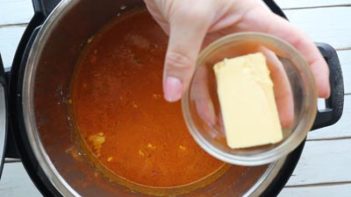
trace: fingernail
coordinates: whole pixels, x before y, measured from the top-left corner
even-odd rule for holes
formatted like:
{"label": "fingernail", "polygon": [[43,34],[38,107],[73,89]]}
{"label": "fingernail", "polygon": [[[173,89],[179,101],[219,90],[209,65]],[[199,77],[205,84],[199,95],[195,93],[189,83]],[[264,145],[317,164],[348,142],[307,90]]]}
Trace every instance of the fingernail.
{"label": "fingernail", "polygon": [[166,100],[170,102],[174,102],[180,99],[182,95],[182,89],[183,89],[181,81],[178,78],[174,77],[167,77],[165,83],[164,91],[165,97]]}

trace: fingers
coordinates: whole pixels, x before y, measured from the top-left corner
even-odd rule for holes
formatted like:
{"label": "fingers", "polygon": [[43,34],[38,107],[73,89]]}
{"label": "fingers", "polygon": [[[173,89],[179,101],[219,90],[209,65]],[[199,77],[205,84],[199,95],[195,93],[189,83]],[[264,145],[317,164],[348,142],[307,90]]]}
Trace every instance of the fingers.
{"label": "fingers", "polygon": [[214,126],[216,123],[216,116],[214,106],[211,99],[209,91],[208,82],[209,72],[213,71],[212,70],[208,70],[212,68],[213,67],[201,66],[196,71],[194,75],[193,82],[193,87],[191,91],[191,97],[192,99],[195,103],[196,109],[199,115],[203,121],[207,123],[208,126]]}
{"label": "fingers", "polygon": [[[265,9],[255,9],[245,14],[245,24],[243,29],[250,31],[258,31],[263,32],[274,35],[281,38],[285,40],[294,46],[304,57],[307,61],[315,78],[319,97],[325,98],[329,97],[330,93],[329,76],[329,72],[327,64],[313,42],[308,38],[308,36],[287,21],[276,15],[266,11]],[[257,18],[261,18],[262,20],[257,21]]]}
{"label": "fingers", "polygon": [[[172,16],[171,15],[169,21],[170,25],[169,40],[165,62],[163,87],[165,99],[170,102],[178,101],[188,86],[194,71],[197,57],[201,46],[210,24],[210,16],[207,8],[202,8],[200,3],[196,8],[188,9],[189,4],[184,4],[184,2]],[[180,7],[182,6],[188,6],[186,7]]]}
{"label": "fingers", "polygon": [[[318,50],[313,42],[309,39],[307,35],[295,28],[294,28],[289,32],[284,32],[281,28],[281,37],[289,42],[297,49],[298,49],[307,61],[315,78],[319,97],[325,98],[329,97],[330,93],[329,76],[329,71],[328,66],[324,59]],[[283,24],[287,25],[286,29],[291,25],[284,21]]]}
{"label": "fingers", "polygon": [[266,57],[267,64],[269,68],[271,77],[274,84],[274,90],[275,98],[279,115],[280,121],[283,128],[289,128],[293,125],[294,121],[294,107],[293,94],[289,80],[282,63],[275,54],[271,51],[267,49],[262,47],[260,49]]}

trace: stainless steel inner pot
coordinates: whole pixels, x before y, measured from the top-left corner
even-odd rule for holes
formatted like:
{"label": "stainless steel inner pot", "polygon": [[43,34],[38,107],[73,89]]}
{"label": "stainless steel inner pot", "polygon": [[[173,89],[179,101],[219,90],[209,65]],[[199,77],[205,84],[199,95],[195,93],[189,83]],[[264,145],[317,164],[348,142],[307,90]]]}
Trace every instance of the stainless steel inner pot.
{"label": "stainless steel inner pot", "polygon": [[[90,0],[63,0],[46,20],[34,42],[29,55],[24,74],[22,91],[23,99],[22,105],[26,131],[31,147],[40,166],[43,170],[44,174],[59,193],[64,196],[141,196],[141,194],[133,192],[126,188],[110,181],[99,175],[81,155],[76,147],[76,142],[71,119],[67,106],[70,90],[70,84],[74,67],[83,48],[88,39],[96,33],[112,19],[137,7],[145,7],[142,1],[136,0],[106,0],[102,1]],[[240,175],[240,181],[233,181],[231,168],[223,176],[208,186],[183,195],[188,196],[200,195],[205,196],[257,196],[267,189],[285,162],[285,158],[266,166],[246,168]]]}

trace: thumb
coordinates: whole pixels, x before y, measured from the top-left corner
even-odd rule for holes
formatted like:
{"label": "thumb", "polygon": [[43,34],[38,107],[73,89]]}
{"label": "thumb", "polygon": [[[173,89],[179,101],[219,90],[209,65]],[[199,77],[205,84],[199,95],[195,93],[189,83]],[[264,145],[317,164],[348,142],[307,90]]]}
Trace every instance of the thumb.
{"label": "thumb", "polygon": [[202,44],[210,24],[210,19],[207,10],[203,9],[181,9],[173,15],[171,17],[169,21],[170,26],[169,41],[165,60],[163,84],[164,96],[167,101],[172,102],[178,101],[182,96],[184,92],[188,87],[195,69],[196,60]]}

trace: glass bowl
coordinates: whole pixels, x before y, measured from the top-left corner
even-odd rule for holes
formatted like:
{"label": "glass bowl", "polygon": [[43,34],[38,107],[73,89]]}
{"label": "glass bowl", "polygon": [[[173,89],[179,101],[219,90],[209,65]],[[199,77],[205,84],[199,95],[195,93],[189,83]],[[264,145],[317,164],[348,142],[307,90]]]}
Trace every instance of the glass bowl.
{"label": "glass bowl", "polygon": [[[285,156],[296,148],[305,139],[308,132],[312,127],[317,111],[317,92],[314,79],[307,63],[299,52],[288,43],[278,38],[268,34],[249,32],[242,32],[229,35],[217,40],[205,48],[200,54],[198,58],[195,72],[189,87],[182,99],[182,105],[183,115],[188,128],[195,141],[209,154],[218,159],[231,164],[250,166],[261,165],[273,162]],[[227,146],[225,132],[223,126],[220,106],[217,93],[216,80],[213,68],[214,64],[221,61],[226,58],[231,58],[254,53],[263,52],[267,59],[272,58],[272,54],[282,67],[281,71],[285,76],[288,85],[291,89],[292,95],[294,114],[294,118],[292,123],[288,125],[282,125],[283,135],[283,140],[279,143],[260,146],[249,148],[233,149]],[[273,87],[277,87],[281,81],[272,77]],[[268,66],[272,74],[272,66]],[[253,125],[256,120],[252,120]],[[266,64],[270,64],[268,60]]]}

